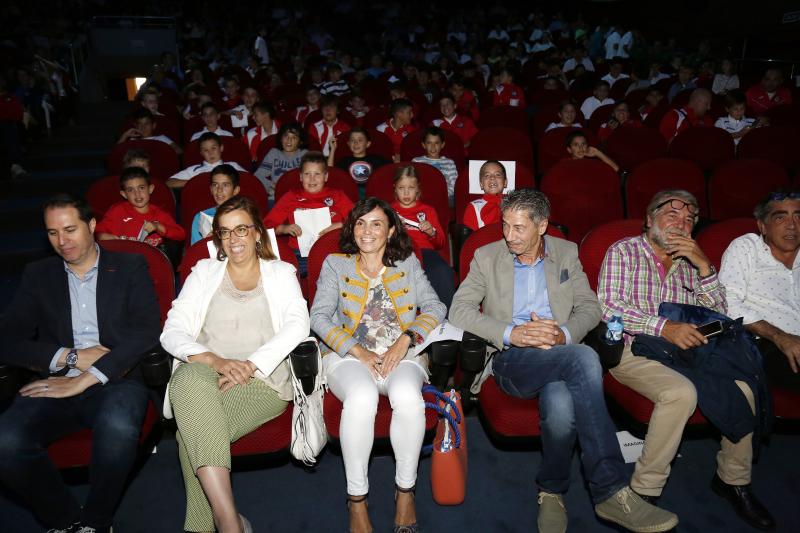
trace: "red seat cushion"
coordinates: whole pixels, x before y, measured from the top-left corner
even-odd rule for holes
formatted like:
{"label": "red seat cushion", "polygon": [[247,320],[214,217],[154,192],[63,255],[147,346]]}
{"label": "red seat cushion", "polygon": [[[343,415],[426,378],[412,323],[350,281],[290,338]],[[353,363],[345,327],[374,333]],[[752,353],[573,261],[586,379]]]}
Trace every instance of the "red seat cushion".
{"label": "red seat cushion", "polygon": [[482,386],[479,396],[479,406],[484,417],[493,430],[500,435],[508,437],[535,437],[541,435],[540,424],[540,416],[538,406],[538,399],[520,399],[506,394],[499,387],[493,377],[490,377]]}
{"label": "red seat cushion", "polygon": [[[654,403],[637,392],[616,380],[610,373],[606,373],[604,377],[604,390],[607,396],[609,396],[626,412],[635,420],[642,424],[648,425],[654,408]],[[708,423],[698,408],[696,409],[689,419],[686,425],[704,425]]]}
{"label": "red seat cushion", "polygon": [[[343,403],[332,393],[329,392],[325,394],[324,403],[324,417],[327,430],[330,436],[335,439],[339,439],[339,430],[341,419],[341,414],[343,407]],[[389,432],[392,415],[392,410],[388,398],[380,394],[377,413],[375,418],[374,437],[377,439],[384,439],[389,437]],[[426,409],[425,415],[426,419],[426,431],[432,430],[436,425],[438,418],[438,414],[434,411],[430,409]],[[423,399],[427,402],[436,403],[436,398],[428,393],[423,393]]]}
{"label": "red seat cushion", "polygon": [[773,403],[773,408],[774,416],[781,419],[800,420],[800,393],[778,387],[771,387]]}
{"label": "red seat cushion", "polygon": [[289,448],[291,441],[293,404],[290,403],[286,410],[276,418],[267,422],[230,445],[231,456],[243,456],[278,452]]}
{"label": "red seat cushion", "polygon": [[[92,444],[92,431],[88,429],[83,429],[55,441],[48,448],[48,453],[51,459],[58,468],[86,467],[90,464]],[[159,418],[154,405],[151,400],[148,404],[139,440],[140,445],[149,437]]]}

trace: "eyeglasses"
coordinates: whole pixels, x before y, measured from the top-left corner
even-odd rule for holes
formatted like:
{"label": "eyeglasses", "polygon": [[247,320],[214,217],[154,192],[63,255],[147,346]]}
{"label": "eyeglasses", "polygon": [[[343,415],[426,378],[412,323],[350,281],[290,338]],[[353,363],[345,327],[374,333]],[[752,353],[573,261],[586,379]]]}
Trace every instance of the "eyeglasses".
{"label": "eyeglasses", "polygon": [[777,192],[770,195],[769,201],[782,201],[788,199],[800,199],[800,191],[794,191],[790,192]]}
{"label": "eyeglasses", "polygon": [[680,211],[685,207],[690,215],[697,217],[699,213],[699,209],[695,206],[682,200],[678,199],[669,199],[655,206],[655,211],[668,204],[670,204],[670,208]]}
{"label": "eyeglasses", "polygon": [[225,228],[221,228],[216,231],[217,235],[221,240],[225,240],[229,239],[232,233],[241,238],[248,236],[251,229],[256,227],[252,224],[250,225],[241,225],[237,226],[232,229]]}

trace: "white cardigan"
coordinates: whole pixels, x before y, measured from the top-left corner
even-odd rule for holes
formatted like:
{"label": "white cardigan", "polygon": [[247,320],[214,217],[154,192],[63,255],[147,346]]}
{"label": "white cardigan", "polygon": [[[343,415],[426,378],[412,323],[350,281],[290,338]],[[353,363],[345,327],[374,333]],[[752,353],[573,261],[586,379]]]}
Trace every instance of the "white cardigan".
{"label": "white cardigan", "polygon": [[[284,361],[292,350],[309,336],[310,322],[306,301],[303,297],[293,266],[279,260],[260,260],[261,278],[270,313],[275,335],[248,358],[258,367],[255,377],[265,380]],[[188,362],[188,357],[211,350],[196,341],[202,328],[211,299],[224,278],[227,260],[219,261],[215,258],[202,259],[194,266],[179,295],[173,302],[160,338],[163,348],[176,358],[173,370],[182,362]],[[173,418],[168,389],[164,404],[164,417]]]}

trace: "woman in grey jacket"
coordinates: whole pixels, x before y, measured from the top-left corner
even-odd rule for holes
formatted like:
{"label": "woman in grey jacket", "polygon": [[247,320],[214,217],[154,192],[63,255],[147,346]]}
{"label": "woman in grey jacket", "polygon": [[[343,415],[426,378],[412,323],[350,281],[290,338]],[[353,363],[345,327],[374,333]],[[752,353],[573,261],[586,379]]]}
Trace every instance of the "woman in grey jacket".
{"label": "woman in grey jacket", "polygon": [[379,394],[387,395],[393,408],[390,438],[396,461],[396,500],[395,533],[414,533],[418,531],[413,495],[419,456],[425,429],[425,408],[421,393],[422,384],[427,378],[427,359],[416,355],[415,347],[446,317],[446,307],[438,299],[413,252],[411,241],[397,215],[384,200],[369,197],[356,203],[343,227],[339,247],[345,253],[329,255],[323,264],[311,313],[312,330],[321,338],[328,352],[322,360],[329,388],[344,404],[340,426],[340,442],[346,471],[351,531],[358,533],[372,531],[366,505],[368,462],[374,439],[374,424]]}

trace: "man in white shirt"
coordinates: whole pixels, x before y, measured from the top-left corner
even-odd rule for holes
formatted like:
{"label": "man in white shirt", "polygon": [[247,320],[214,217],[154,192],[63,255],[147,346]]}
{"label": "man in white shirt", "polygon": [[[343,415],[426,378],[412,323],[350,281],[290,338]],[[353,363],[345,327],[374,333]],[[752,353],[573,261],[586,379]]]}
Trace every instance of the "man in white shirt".
{"label": "man in white shirt", "polygon": [[562,69],[565,73],[572,71],[578,64],[583,65],[586,71],[594,72],[595,68],[590,58],[588,57],[585,49],[579,46],[574,49],[572,58],[566,60]]}
{"label": "man in white shirt", "polygon": [[765,367],[770,382],[800,392],[800,278],[800,190],[784,190],[771,193],[757,205],[754,212],[760,235],[750,233],[735,239],[724,253],[719,276],[727,291],[728,313],[733,318],[742,317],[746,328],[759,338],[757,342],[764,359]]}
{"label": "man in white shirt", "polygon": [[630,76],[624,73],[623,72],[623,62],[616,60],[611,63],[609,69],[609,73],[601,78],[604,81],[608,82],[609,86],[613,87],[614,83],[620,80],[629,78]]}
{"label": "man in white shirt", "polygon": [[219,126],[220,112],[216,105],[212,102],[207,102],[201,106],[201,117],[205,125],[203,129],[195,133],[191,136],[190,141],[194,141],[200,139],[205,133],[212,133],[218,136],[234,137],[232,133],[224,129]]}
{"label": "man in white shirt", "polygon": [[596,83],[593,90],[593,95],[585,99],[581,106],[581,112],[588,121],[596,109],[604,105],[616,103],[615,101],[608,97],[610,89],[609,82],[602,80]]}
{"label": "man in white shirt", "polygon": [[215,167],[224,163],[228,163],[239,172],[246,172],[243,168],[234,161],[223,162],[222,155],[224,147],[219,137],[213,133],[205,133],[199,139],[199,145],[200,151],[203,161],[201,164],[190,166],[180,171],[172,176],[167,180],[166,185],[171,188],[182,188],[187,184],[189,180],[202,173],[211,172]]}

